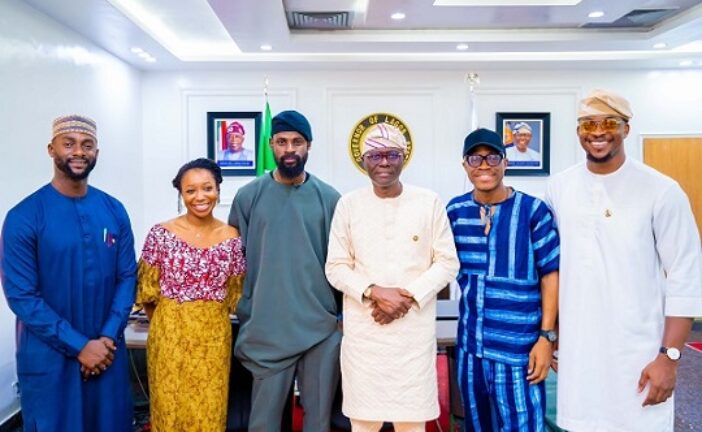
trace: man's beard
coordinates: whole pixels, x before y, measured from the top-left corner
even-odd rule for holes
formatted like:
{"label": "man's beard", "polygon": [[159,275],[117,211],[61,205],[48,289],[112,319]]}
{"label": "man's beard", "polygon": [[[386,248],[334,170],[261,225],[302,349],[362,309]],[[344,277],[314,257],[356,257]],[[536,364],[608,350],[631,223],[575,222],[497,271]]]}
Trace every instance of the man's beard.
{"label": "man's beard", "polygon": [[290,155],[284,155],[276,161],[278,169],[279,174],[283,177],[289,179],[293,179],[301,175],[304,171],[305,165],[307,161],[307,155],[305,154],[302,158],[298,155],[292,155],[296,160],[295,164],[291,166],[286,165],[283,160],[288,157],[292,157]]}
{"label": "man's beard", "polygon": [[595,163],[605,163],[611,160],[614,156],[615,155],[611,152],[608,153],[602,157],[596,157],[591,154],[591,153],[587,152],[586,155],[588,161]]}
{"label": "man's beard", "polygon": [[96,159],[90,159],[82,158],[86,163],[86,167],[82,172],[78,173],[74,172],[71,168],[69,164],[72,159],[55,159],[55,164],[57,168],[68,176],[72,180],[78,181],[86,179],[94,168],[96,164]]}

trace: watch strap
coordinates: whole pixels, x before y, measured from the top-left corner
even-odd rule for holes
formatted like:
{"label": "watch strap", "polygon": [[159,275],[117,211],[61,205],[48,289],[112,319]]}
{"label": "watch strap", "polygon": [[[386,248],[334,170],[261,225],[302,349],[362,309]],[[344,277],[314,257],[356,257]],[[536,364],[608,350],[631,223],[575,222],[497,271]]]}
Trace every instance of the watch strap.
{"label": "watch strap", "polygon": [[557,338],[557,333],[553,330],[547,330],[541,329],[539,332],[539,337],[543,337],[547,340],[552,343],[556,342]]}
{"label": "watch strap", "polygon": [[679,349],[673,347],[669,347],[661,346],[659,349],[659,353],[663,354],[669,359],[673,361],[677,361],[681,358],[681,353]]}
{"label": "watch strap", "polygon": [[372,293],[372,288],[375,284],[373,283],[369,285],[368,286],[364,291],[363,293],[363,297],[369,300],[371,299],[370,297]]}

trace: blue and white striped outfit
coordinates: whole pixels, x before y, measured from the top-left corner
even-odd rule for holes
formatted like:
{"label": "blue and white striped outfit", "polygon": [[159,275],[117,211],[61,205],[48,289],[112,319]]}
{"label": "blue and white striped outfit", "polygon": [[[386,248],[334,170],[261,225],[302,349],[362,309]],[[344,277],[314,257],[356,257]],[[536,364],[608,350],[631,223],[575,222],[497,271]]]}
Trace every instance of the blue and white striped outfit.
{"label": "blue and white striped outfit", "polygon": [[[488,206],[475,202],[471,192],[455,198],[448,204],[447,209],[461,266],[457,281],[461,287],[460,316],[457,338],[458,375],[465,408],[467,430],[490,432],[495,431],[538,431],[544,429],[543,420],[545,406],[543,382],[532,386],[526,381],[529,353],[538,338],[541,325],[541,277],[559,269],[559,238],[552,213],[543,201],[515,190],[508,199],[500,203]],[[487,216],[492,214],[489,233],[485,233],[486,217],[481,218],[481,206]]]}

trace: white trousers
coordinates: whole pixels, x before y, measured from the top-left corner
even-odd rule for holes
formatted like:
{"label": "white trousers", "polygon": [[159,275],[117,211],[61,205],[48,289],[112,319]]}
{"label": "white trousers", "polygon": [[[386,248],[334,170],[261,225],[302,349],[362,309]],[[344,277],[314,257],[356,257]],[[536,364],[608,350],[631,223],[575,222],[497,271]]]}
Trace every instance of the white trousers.
{"label": "white trousers", "polygon": [[[352,428],[352,432],[378,432],[384,423],[380,421],[367,421],[352,419],[350,419]],[[393,427],[395,432],[425,432],[425,422],[394,422]]]}

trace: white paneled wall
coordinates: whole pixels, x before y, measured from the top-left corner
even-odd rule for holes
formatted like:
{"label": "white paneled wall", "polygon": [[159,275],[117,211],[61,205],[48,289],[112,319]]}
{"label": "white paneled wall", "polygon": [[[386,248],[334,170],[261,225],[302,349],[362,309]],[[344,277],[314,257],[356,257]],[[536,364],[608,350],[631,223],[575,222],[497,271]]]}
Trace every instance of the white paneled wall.
{"label": "white paneled wall", "polygon": [[[353,126],[364,117],[375,112],[390,112],[406,122],[413,136],[415,152],[403,175],[405,181],[436,190],[446,200],[468,189],[460,162],[462,143],[470,124],[470,98],[461,72],[402,70],[400,66],[393,70],[347,72],[335,70],[303,71],[202,71],[147,74],[144,79],[144,90],[145,182],[151,190],[147,190],[143,217],[148,224],[175,216],[175,193],[168,182],[185,160],[205,155],[206,111],[259,111],[263,109],[262,84],[264,77],[269,77],[271,92],[270,103],[273,113],[287,109],[298,109],[310,119],[315,136],[307,168],[345,193],[369,182],[351,163],[348,145]],[[551,112],[551,172],[556,172],[585,159],[575,135],[575,122],[578,100],[593,88],[602,87],[616,90],[631,100],[635,114],[626,150],[633,157],[640,158],[639,134],[687,132],[702,134],[702,126],[697,117],[698,101],[702,99],[702,71],[591,70],[495,71],[479,71],[482,83],[476,90],[477,119],[480,126],[495,128],[495,112]],[[510,177],[505,181],[515,187],[538,196],[544,193],[545,177]],[[217,215],[226,218],[232,195],[247,178],[228,178],[223,187],[223,200]],[[147,161],[158,156],[163,163],[166,152],[168,164],[155,166]],[[172,125],[181,118],[185,124],[178,128]]]}
{"label": "white paneled wall", "polygon": [[327,134],[330,138],[319,145],[328,147],[327,163],[334,168],[327,180],[339,190],[348,191],[368,184],[369,180],[356,167],[351,161],[349,149],[349,140],[356,124],[368,115],[376,112],[393,114],[399,118],[408,128],[412,138],[413,146],[412,157],[405,167],[402,177],[404,181],[415,184],[433,186],[435,174],[434,170],[425,170],[426,165],[433,166],[436,158],[433,147],[423,144],[436,142],[434,127],[416,127],[432,117],[438,105],[438,89],[429,87],[417,88],[389,88],[367,87],[353,88],[328,88],[326,104],[329,115],[327,122]]}

